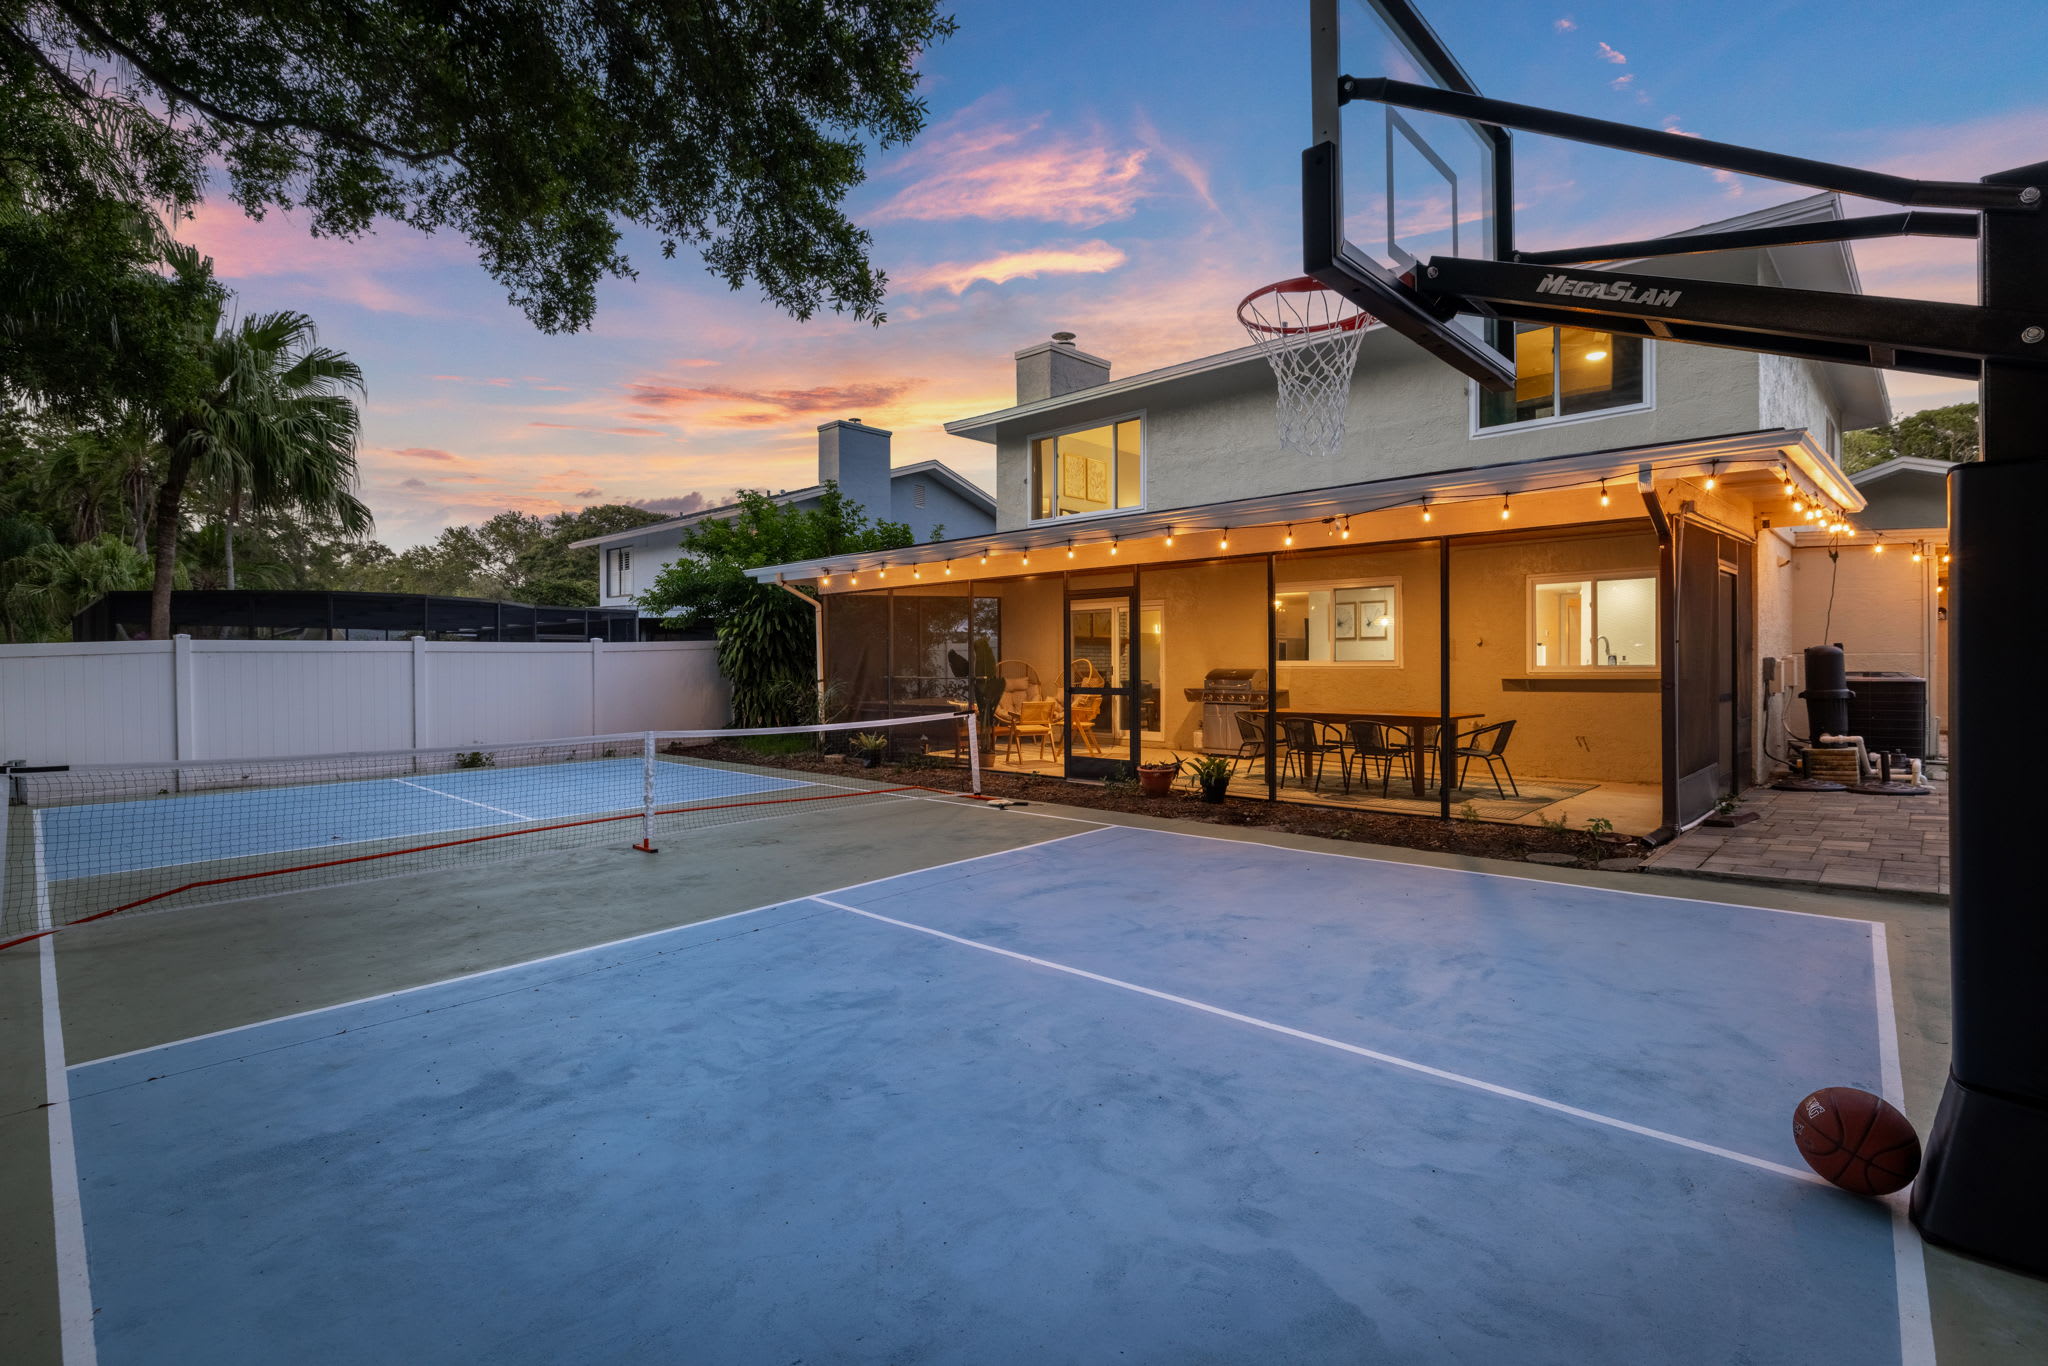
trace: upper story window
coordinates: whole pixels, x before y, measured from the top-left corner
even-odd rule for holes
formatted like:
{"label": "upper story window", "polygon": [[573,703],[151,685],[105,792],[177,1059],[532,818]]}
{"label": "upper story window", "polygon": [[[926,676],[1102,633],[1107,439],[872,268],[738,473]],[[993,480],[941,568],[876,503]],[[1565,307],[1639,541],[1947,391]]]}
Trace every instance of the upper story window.
{"label": "upper story window", "polygon": [[1513,394],[1479,391],[1477,425],[1480,430],[1581,417],[1648,404],[1644,341],[1638,338],[1582,327],[1553,327],[1517,323],[1514,340],[1517,381]]}
{"label": "upper story window", "polygon": [[606,596],[625,596],[630,594],[631,550],[626,548],[615,548],[608,552],[608,568],[606,590]]}
{"label": "upper story window", "polygon": [[1142,507],[1143,497],[1141,422],[1134,418],[1083,430],[1036,438],[1032,442],[1032,515],[1035,520],[1048,520],[1065,515],[1099,513]]}
{"label": "upper story window", "polygon": [[1530,580],[1530,668],[1532,672],[1576,672],[1645,670],[1657,667],[1657,591],[1654,571],[1640,570],[1574,577],[1543,577]]}

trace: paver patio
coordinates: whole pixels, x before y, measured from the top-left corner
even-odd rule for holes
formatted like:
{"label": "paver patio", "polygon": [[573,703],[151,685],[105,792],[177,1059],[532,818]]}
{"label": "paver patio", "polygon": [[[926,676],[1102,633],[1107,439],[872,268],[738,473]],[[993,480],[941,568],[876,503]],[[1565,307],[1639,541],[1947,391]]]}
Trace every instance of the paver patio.
{"label": "paver patio", "polygon": [[1928,779],[1933,794],[1917,797],[1795,792],[1758,788],[1744,794],[1742,809],[1757,812],[1759,820],[1734,827],[1699,826],[1651,854],[1646,865],[1651,871],[1945,897],[1949,891],[1948,842],[1948,789],[1945,774]]}

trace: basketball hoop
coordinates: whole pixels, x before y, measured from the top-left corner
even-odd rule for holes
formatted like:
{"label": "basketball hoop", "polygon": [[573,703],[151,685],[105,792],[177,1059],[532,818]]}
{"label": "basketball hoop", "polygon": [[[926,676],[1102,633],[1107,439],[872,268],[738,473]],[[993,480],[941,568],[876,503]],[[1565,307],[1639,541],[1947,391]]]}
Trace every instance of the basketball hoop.
{"label": "basketball hoop", "polygon": [[1342,448],[1351,381],[1363,332],[1375,319],[1313,277],[1304,276],[1271,284],[1253,292],[1238,304],[1237,318],[1276,374],[1279,392],[1276,411],[1280,441],[1291,449],[1315,457],[1332,457]]}

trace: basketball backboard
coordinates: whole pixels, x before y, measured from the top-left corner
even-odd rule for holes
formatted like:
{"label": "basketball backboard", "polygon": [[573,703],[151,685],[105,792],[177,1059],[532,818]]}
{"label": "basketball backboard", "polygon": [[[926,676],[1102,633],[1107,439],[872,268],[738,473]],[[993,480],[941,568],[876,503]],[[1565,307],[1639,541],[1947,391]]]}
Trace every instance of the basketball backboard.
{"label": "basketball backboard", "polygon": [[1408,0],[1311,0],[1313,145],[1303,154],[1305,271],[1488,388],[1512,388],[1513,363],[1497,343],[1498,325],[1477,316],[1456,314],[1412,286],[1419,261],[1450,256],[1501,260],[1512,252],[1511,145],[1506,130],[1468,120],[1345,97],[1344,82],[1382,77],[1470,94],[1479,93]]}

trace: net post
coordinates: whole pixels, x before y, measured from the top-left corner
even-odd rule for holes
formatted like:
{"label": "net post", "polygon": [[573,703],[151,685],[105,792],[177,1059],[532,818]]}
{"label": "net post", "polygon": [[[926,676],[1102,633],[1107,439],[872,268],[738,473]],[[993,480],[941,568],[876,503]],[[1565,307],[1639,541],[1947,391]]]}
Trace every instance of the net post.
{"label": "net post", "polygon": [[632,847],[642,852],[653,853],[658,851],[653,842],[655,811],[655,767],[656,739],[654,731],[646,731],[642,737],[642,840]]}
{"label": "net post", "polygon": [[981,795],[981,773],[979,753],[977,715],[971,709],[966,716],[967,741],[969,756],[970,780],[970,791],[976,795]]}

